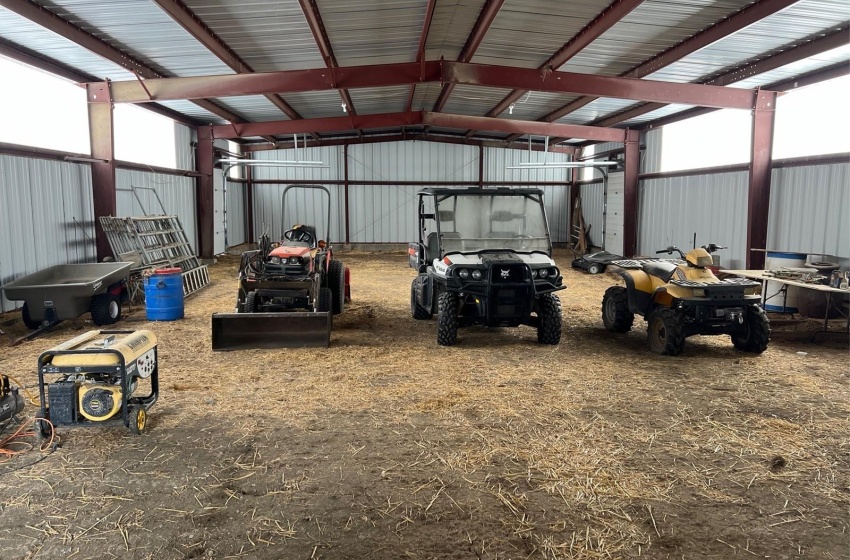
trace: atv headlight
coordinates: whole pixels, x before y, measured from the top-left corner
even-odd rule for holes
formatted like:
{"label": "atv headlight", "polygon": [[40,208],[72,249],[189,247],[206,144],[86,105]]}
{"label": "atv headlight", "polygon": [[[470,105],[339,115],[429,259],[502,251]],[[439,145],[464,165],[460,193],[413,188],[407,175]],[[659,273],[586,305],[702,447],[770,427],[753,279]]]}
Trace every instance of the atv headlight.
{"label": "atv headlight", "polygon": [[693,289],[692,293],[694,297],[705,297],[705,290],[703,289]]}
{"label": "atv headlight", "polygon": [[463,279],[467,279],[469,276],[469,271],[465,269],[460,269],[458,272],[458,276]]}
{"label": "atv headlight", "polygon": [[269,259],[270,264],[280,264],[281,262],[281,258],[279,257],[274,256]]}
{"label": "atv headlight", "polygon": [[549,270],[547,269],[540,269],[538,273],[540,278],[546,278],[549,274]]}
{"label": "atv headlight", "polygon": [[482,277],[482,272],[479,270],[473,270],[472,273],[472,278],[476,280],[480,280]]}
{"label": "atv headlight", "polygon": [[298,265],[302,264],[301,258],[297,257],[290,257],[287,262],[291,265]]}

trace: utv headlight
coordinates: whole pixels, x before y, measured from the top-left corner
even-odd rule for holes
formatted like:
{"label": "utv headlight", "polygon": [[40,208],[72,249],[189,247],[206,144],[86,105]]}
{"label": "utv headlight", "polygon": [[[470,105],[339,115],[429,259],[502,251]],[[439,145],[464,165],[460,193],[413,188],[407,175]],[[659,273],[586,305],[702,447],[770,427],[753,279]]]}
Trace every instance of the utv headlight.
{"label": "utv headlight", "polygon": [[538,276],[538,271],[536,270],[532,270],[532,278],[537,278]]}
{"label": "utv headlight", "polygon": [[540,269],[538,273],[540,278],[546,278],[549,274],[549,270],[547,269]]}
{"label": "utv headlight", "polygon": [[479,270],[473,270],[472,273],[472,278],[476,280],[480,280],[482,277],[482,272]]}
{"label": "utv headlight", "polygon": [[467,279],[469,276],[469,271],[465,269],[460,269],[458,272],[458,276],[463,279]]}
{"label": "utv headlight", "polygon": [[297,257],[289,257],[288,261],[290,265],[298,265],[302,264],[301,258]]}
{"label": "utv headlight", "polygon": [[555,276],[556,278],[559,274],[559,270],[557,268],[553,268],[551,269],[550,270],[549,275],[554,278]]}
{"label": "utv headlight", "polygon": [[270,264],[280,264],[281,262],[281,258],[279,257],[274,256],[269,259]]}

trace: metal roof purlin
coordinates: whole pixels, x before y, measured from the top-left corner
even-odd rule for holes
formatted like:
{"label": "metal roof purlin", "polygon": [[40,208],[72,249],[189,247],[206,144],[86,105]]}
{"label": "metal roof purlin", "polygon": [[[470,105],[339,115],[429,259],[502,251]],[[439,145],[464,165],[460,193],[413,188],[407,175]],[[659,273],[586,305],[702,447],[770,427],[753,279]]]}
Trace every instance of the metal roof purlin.
{"label": "metal roof purlin", "polygon": [[[185,5],[179,0],[153,0],[156,4],[206,48],[233,70],[238,73],[254,73],[253,69]],[[275,94],[266,94],[265,97],[291,119],[301,119],[301,115],[290,106],[283,98]]]}
{"label": "metal roof purlin", "polygon": [[[317,5],[315,0],[299,0],[300,5],[320,52],[325,60],[326,65],[330,70],[339,67]],[[338,91],[344,105],[343,111],[353,116],[358,116],[350,96],[348,92],[345,88],[340,88]]]}
{"label": "metal roof purlin", "polygon": [[[621,77],[636,78],[641,78],[669,65],[692,53],[741,30],[767,17],[798,3],[801,0],[758,0],[741,10],[720,21],[620,75]],[[575,100],[549,113],[537,120],[552,122],[594,101],[597,97],[589,97],[585,96]]]}
{"label": "metal roof purlin", "polygon": [[[431,24],[437,0],[429,0],[424,19],[417,51],[416,62],[420,63],[424,62],[425,47]],[[412,84],[409,89],[408,98],[406,106],[406,111],[411,111],[416,84]]]}
{"label": "metal roof purlin", "polygon": [[[487,0],[458,57],[457,61],[463,63],[470,62],[500,10],[505,0]],[[454,87],[454,84],[444,84],[432,111],[438,112],[443,110]]]}
{"label": "metal roof purlin", "polygon": [[[73,42],[97,55],[118,65],[143,78],[161,78],[166,76],[137,60],[121,50],[80,28],[43,7],[28,0],[0,0],[1,6]],[[201,99],[192,101],[204,109],[232,122],[244,122],[244,119],[211,101]]]}

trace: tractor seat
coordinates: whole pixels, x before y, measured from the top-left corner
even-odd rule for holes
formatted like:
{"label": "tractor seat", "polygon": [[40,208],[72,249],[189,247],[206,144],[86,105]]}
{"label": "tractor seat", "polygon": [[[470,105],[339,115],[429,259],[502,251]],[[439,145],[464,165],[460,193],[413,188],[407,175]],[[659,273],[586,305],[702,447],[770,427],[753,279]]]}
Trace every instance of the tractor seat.
{"label": "tractor seat", "polygon": [[643,263],[643,270],[648,274],[662,279],[665,283],[669,282],[675,271],[678,268],[676,264],[664,261],[649,261]]}

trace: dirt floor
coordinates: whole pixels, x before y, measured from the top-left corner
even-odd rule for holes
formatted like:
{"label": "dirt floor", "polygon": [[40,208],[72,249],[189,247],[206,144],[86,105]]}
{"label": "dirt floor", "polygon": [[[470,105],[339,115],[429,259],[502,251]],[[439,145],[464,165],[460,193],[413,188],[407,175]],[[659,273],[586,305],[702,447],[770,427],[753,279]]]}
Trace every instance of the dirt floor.
{"label": "dirt floor", "polygon": [[[336,321],[330,350],[211,352],[210,314],[233,309],[237,258],[228,257],[210,269],[214,284],[186,300],[186,319],[169,323],[148,323],[137,305],[119,326],[153,329],[160,338],[161,400],[151,411],[149,432],[139,438],[122,429],[59,429],[56,451],[34,449],[0,463],[0,559],[145,558],[374,559],[749,558],[850,558],[850,401],[847,335],[826,335],[808,343],[817,322],[774,327],[770,348],[760,357],[735,351],[727,337],[693,337],[679,357],[660,357],[647,351],[644,323],[638,319],[633,332],[618,336],[602,329],[600,305],[604,291],[617,277],[585,275],[569,268],[569,253],[557,254],[569,289],[562,291],[564,334],[560,346],[538,346],[534,329],[461,329],[457,347],[437,347],[434,321],[414,321],[409,314],[409,284],[414,275],[403,254],[342,254],[352,271],[354,301]],[[41,351],[93,327],[87,320],[70,321],[45,337],[10,348],[10,340],[26,332],[15,314],[0,315],[0,371],[34,388],[36,361]]]}

